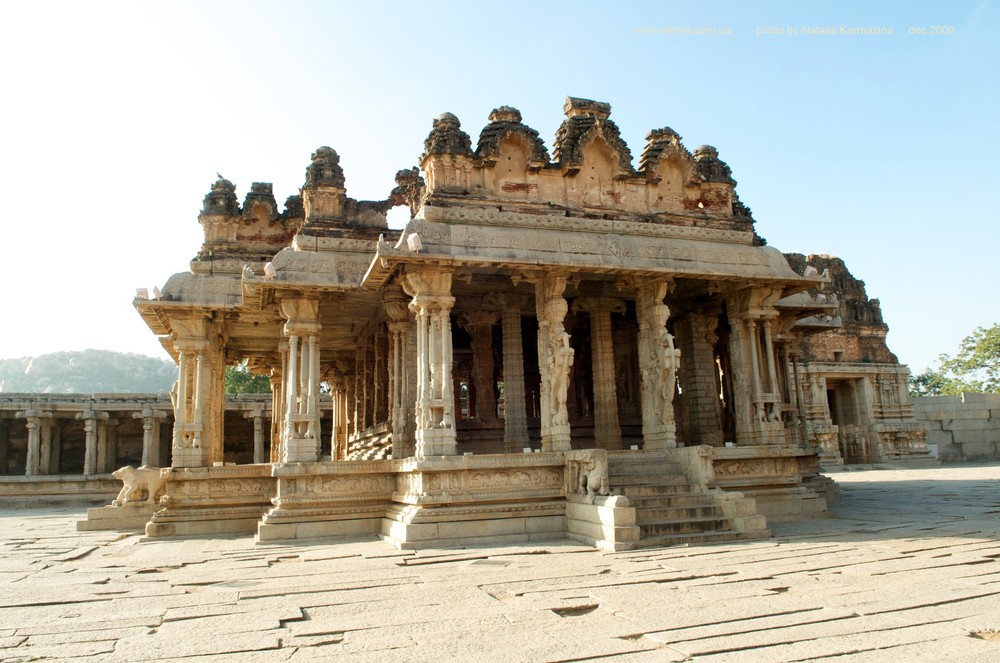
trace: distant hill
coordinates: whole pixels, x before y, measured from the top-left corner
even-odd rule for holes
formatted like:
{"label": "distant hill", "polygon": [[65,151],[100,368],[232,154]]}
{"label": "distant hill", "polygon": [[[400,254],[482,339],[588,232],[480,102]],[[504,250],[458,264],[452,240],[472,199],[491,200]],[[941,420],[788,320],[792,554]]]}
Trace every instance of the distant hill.
{"label": "distant hill", "polygon": [[144,355],[89,349],[76,352],[60,352],[31,357],[12,359],[0,359],[0,392],[60,393],[169,392],[177,376],[177,367],[173,362]]}

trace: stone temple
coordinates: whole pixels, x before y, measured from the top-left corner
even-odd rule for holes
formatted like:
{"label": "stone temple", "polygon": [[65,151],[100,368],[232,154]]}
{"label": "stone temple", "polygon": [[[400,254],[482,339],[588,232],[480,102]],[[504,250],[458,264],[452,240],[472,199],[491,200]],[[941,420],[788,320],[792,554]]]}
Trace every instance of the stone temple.
{"label": "stone temple", "polygon": [[[199,219],[206,239],[188,271],[173,275],[160,290],[134,304],[180,368],[171,398],[169,467],[128,484],[117,507],[92,511],[90,523],[144,523],[148,537],[251,532],[263,541],[376,533],[399,547],[533,540],[568,536],[606,549],[767,536],[766,519],[824,515],[833,491],[818,465],[889,460],[929,462],[923,427],[912,419],[905,369],[887,349],[880,309],[837,258],[780,253],[756,234],[751,210],[739,200],[730,169],[711,145],[689,151],[671,128],[650,130],[637,164],[610,116],[610,104],[569,97],[551,152],[514,107],[495,108],[475,142],[450,112],[434,120],[417,168],[401,170],[386,201],[360,201],[349,197],[338,152],[323,146],[312,154],[301,191],[278,208],[269,183],[254,183],[241,206],[232,183],[220,177],[205,197]],[[257,426],[254,463],[229,463],[224,368],[246,359],[252,372],[271,376],[270,430]],[[401,231],[388,228],[387,213],[394,205],[407,207],[411,218]]]}

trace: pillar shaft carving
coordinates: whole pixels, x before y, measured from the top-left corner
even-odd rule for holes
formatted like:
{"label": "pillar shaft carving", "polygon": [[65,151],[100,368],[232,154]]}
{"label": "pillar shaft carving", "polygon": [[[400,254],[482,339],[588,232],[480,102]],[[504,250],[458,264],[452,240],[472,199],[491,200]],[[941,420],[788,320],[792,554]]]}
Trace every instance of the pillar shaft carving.
{"label": "pillar shaft carving", "polygon": [[[25,476],[35,476],[40,474],[47,473],[48,467],[43,468],[41,455],[42,439],[43,420],[48,421],[52,416],[51,412],[33,409],[17,412],[15,416],[24,419],[28,434],[27,443],[25,471]],[[48,460],[48,456],[43,460]]]}
{"label": "pillar shaft carving", "polygon": [[412,298],[409,307],[416,319],[417,356],[415,456],[420,457],[439,455],[457,454],[452,377],[452,339],[450,313],[455,301],[451,294],[451,272],[443,270],[407,271],[403,278],[403,288]]}
{"label": "pillar shaft carving", "polygon": [[676,447],[676,427],[674,419],[673,402],[676,386],[676,373],[679,366],[680,351],[675,348],[673,336],[665,329],[670,313],[664,300],[670,286],[668,281],[655,281],[639,285],[636,294],[636,308],[639,325],[639,357],[643,422],[644,450],[656,450]]}
{"label": "pillar shaft carving", "polygon": [[718,338],[714,333],[719,321],[720,307],[707,311],[691,311],[674,323],[678,342],[681,346],[683,359],[680,363],[679,372],[685,410],[686,433],[690,436],[689,444],[693,443],[714,446],[723,446],[721,402],[719,396],[722,386],[719,381],[719,373],[715,359],[714,346]]}
{"label": "pillar shaft carving", "polygon": [[588,312],[590,316],[591,345],[594,405],[594,424],[595,446],[606,449],[621,449],[621,431],[619,423],[614,344],[612,333],[611,313],[624,313],[625,305],[622,300],[609,297],[578,298],[574,303],[574,310],[583,310]]}
{"label": "pillar shaft carving", "polygon": [[175,419],[172,446],[172,466],[177,467],[209,466],[214,460],[221,460],[224,410],[224,367],[221,342],[212,324],[205,318],[172,321],[175,335],[174,346],[179,356],[179,368],[178,379],[171,394]]}
{"label": "pillar shaft carving", "polygon": [[141,411],[133,413],[133,418],[142,421],[143,431],[143,442],[141,466],[159,466],[161,462],[160,455],[160,425],[162,420],[166,419],[166,412],[145,408]]}
{"label": "pillar shaft carving", "polygon": [[473,376],[475,387],[475,398],[474,411],[478,419],[488,421],[495,420],[497,404],[494,376],[495,370],[493,352],[493,327],[500,319],[499,313],[487,310],[478,310],[471,312],[463,313],[461,319],[462,324],[472,337],[473,365]]}
{"label": "pillar shaft carving", "polygon": [[283,330],[288,343],[288,358],[284,384],[284,417],[282,438],[281,463],[318,462],[321,447],[319,395],[320,373],[319,338],[319,300],[303,299],[286,299],[281,302],[281,313],[287,320]]}
{"label": "pillar shaft carving", "polygon": [[412,381],[414,370],[410,348],[413,341],[414,327],[405,293],[399,287],[387,289],[384,298],[384,305],[388,320],[389,342],[389,400],[393,458],[402,458],[412,454],[413,444],[409,423],[414,417],[414,394]]}
{"label": "pillar shaft carving", "polygon": [[772,322],[778,315],[774,306],[781,294],[780,290],[764,288],[749,288],[732,293],[727,301],[731,328],[730,343],[730,361],[733,373],[735,422],[738,444],[780,444],[785,442],[784,427],[781,417],[783,404],[778,382],[773,343]]}
{"label": "pillar shaft carving", "polygon": [[283,343],[278,346],[282,359],[282,366],[280,370],[274,368],[269,379],[272,397],[272,414],[270,436],[270,448],[269,461],[273,463],[280,462],[281,454],[281,443],[284,417],[283,377],[285,373],[287,361],[287,344]]}
{"label": "pillar shaft carving", "polygon": [[257,464],[265,462],[264,455],[264,435],[263,424],[264,412],[260,409],[254,409],[243,414],[244,418],[253,420],[253,463]]}
{"label": "pillar shaft carving", "polygon": [[526,297],[522,295],[505,295],[499,299],[502,314],[504,404],[504,453],[513,453],[528,446],[528,437],[522,331],[521,326],[521,313],[527,304]]}
{"label": "pillar shaft carving", "polygon": [[107,412],[86,411],[77,414],[76,418],[83,421],[85,436],[85,450],[83,475],[92,475],[98,473],[97,457],[98,443],[98,421],[110,418]]}

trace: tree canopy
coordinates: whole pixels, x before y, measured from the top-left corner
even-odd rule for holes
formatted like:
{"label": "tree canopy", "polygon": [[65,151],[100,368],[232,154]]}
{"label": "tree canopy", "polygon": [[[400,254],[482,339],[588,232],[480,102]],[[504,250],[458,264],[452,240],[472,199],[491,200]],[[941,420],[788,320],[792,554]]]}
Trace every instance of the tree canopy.
{"label": "tree canopy", "polygon": [[262,393],[270,393],[270,381],[268,376],[264,375],[259,375],[255,376],[251,374],[246,360],[245,360],[234,366],[228,366],[226,369],[225,384],[226,393],[231,394]]}
{"label": "tree canopy", "polygon": [[958,353],[953,357],[946,354],[939,355],[939,366],[935,369],[931,368],[921,374],[910,378],[910,391],[913,396],[956,395],[965,392],[990,393],[1000,393],[1000,323],[995,323],[990,327],[979,327],[973,333],[962,340]]}

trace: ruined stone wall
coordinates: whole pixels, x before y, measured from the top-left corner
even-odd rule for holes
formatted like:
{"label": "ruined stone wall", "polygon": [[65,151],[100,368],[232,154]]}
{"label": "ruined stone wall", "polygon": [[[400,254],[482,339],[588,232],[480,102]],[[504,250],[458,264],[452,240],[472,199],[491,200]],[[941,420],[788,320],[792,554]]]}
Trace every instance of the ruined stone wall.
{"label": "ruined stone wall", "polygon": [[928,428],[927,441],[929,445],[937,445],[939,459],[945,462],[1000,460],[1000,394],[966,394],[958,396],[945,396],[913,398],[914,415],[917,421],[927,422]]}
{"label": "ruined stone wall", "polygon": [[786,252],[785,256],[793,270],[801,273],[809,265],[821,272],[828,270],[831,281],[823,291],[827,295],[834,294],[837,298],[838,307],[837,314],[842,320],[842,325],[839,329],[822,332],[805,337],[801,345],[805,361],[898,364],[898,359],[888,348],[885,340],[888,328],[883,319],[879,299],[869,299],[863,281],[854,277],[847,268],[842,259],[827,255],[807,255]]}

